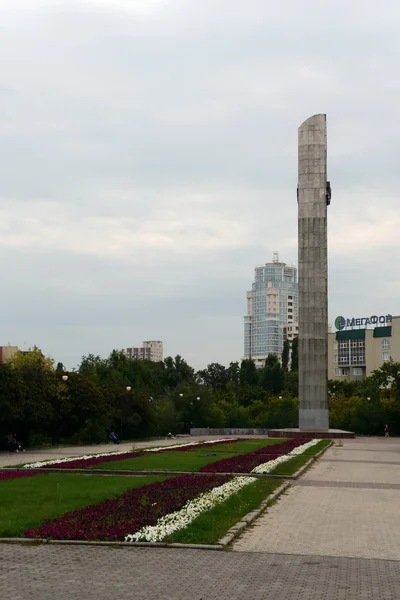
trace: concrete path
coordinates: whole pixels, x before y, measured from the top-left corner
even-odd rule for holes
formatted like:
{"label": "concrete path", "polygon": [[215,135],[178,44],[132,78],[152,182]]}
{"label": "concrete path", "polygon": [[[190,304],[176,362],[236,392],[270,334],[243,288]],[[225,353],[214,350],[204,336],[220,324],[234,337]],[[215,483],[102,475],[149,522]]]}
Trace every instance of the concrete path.
{"label": "concrete path", "polygon": [[242,536],[233,546],[234,551],[280,553],[301,555],[379,559],[400,561],[400,440],[370,440],[345,440],[343,447],[334,447],[328,450],[313,468],[302,478]]}
{"label": "concrete path", "polygon": [[121,548],[0,544],[0,597],[9,600],[94,600],[111,597],[153,600],[273,600],[400,600],[400,440],[362,440],[346,441],[343,448],[333,448],[233,545],[233,552],[179,549]]}

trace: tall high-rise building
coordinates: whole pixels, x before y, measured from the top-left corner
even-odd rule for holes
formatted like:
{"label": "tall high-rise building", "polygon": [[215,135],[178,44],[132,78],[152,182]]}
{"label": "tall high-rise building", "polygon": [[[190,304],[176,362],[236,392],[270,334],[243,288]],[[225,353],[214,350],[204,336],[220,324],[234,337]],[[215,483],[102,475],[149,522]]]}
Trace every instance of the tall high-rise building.
{"label": "tall high-rise building", "polygon": [[146,359],[155,362],[161,362],[163,359],[163,341],[144,341],[143,346],[139,347],[135,347],[127,348],[126,353],[130,358]]}
{"label": "tall high-rise building", "polygon": [[247,292],[247,314],[244,318],[244,358],[252,358],[258,367],[262,367],[268,354],[281,355],[285,338],[292,340],[298,333],[298,293],[297,270],[295,266],[280,262],[278,252],[273,253],[273,262],[255,267],[255,279],[251,290]]}

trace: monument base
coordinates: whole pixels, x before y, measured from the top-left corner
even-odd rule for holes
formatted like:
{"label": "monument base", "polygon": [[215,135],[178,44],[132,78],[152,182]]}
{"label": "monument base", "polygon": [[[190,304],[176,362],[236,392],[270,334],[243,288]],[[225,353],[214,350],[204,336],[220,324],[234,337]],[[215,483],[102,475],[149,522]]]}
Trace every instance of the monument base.
{"label": "monument base", "polygon": [[302,438],[325,439],[351,439],[355,438],[354,432],[335,429],[310,429],[290,428],[285,429],[279,429],[269,430],[268,437],[273,438]]}
{"label": "monument base", "polygon": [[328,408],[299,408],[299,428],[309,430],[329,429],[329,412]]}

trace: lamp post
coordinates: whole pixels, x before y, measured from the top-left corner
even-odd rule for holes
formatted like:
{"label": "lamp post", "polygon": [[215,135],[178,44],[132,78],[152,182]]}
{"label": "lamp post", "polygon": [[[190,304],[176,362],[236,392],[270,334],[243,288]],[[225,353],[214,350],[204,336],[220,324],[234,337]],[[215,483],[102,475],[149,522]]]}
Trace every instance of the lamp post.
{"label": "lamp post", "polygon": [[[120,440],[122,440],[123,436],[123,407],[124,401],[122,401],[120,408]],[[130,385],[129,385],[125,387],[127,394],[128,397],[132,389]]]}
{"label": "lamp post", "polygon": [[[367,402],[368,412],[367,410],[368,418],[368,427],[370,430],[372,429],[371,424],[371,407],[370,400],[371,402],[371,397],[367,397]],[[371,433],[371,432],[372,431],[368,432]]]}

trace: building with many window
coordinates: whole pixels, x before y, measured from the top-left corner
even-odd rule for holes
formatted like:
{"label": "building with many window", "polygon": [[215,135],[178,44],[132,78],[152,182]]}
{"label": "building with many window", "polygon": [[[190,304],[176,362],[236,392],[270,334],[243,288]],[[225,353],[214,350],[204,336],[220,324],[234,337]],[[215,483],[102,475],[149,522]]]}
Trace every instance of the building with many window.
{"label": "building with many window", "polygon": [[[375,370],[380,368],[388,360],[400,361],[400,316],[392,316],[385,325],[372,328],[355,327],[345,328],[335,332],[328,333],[328,378],[335,380],[355,380],[367,377]],[[367,319],[357,319],[357,321],[364,321]]]}
{"label": "building with many window", "polygon": [[163,341],[144,341],[143,346],[139,347],[135,347],[127,348],[126,353],[130,358],[135,358],[143,360],[149,360],[153,362],[161,362],[163,359]]}
{"label": "building with many window", "polygon": [[254,282],[251,290],[247,292],[247,314],[244,318],[244,357],[253,359],[257,367],[263,366],[266,358],[269,354],[281,355],[285,338],[292,340],[298,333],[298,292],[297,267],[279,261],[278,253],[274,253],[273,262],[262,265],[256,266]]}

